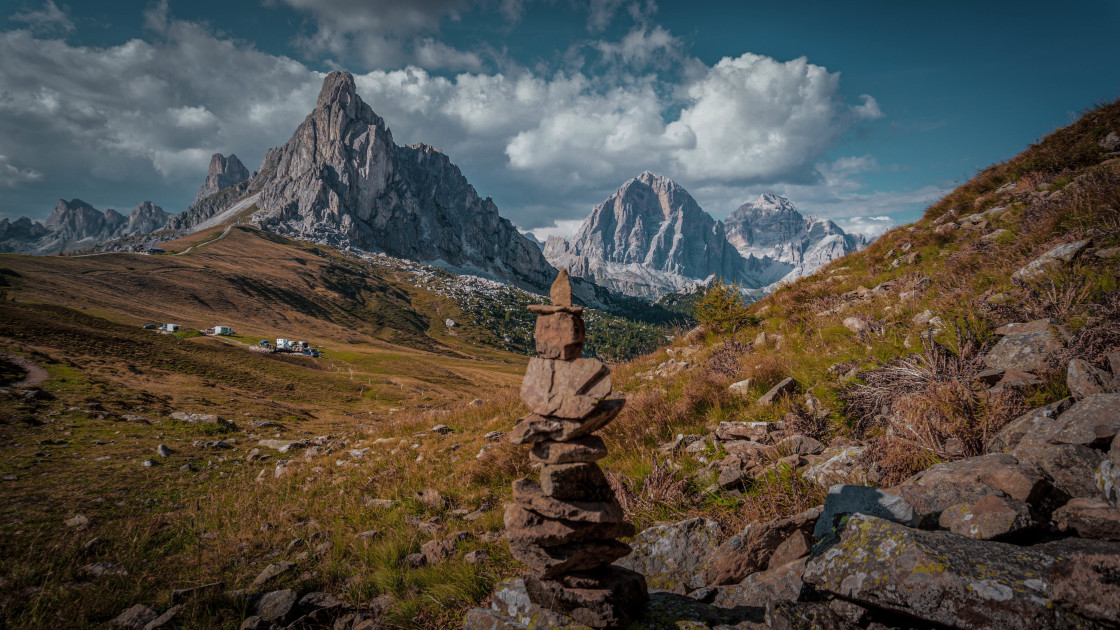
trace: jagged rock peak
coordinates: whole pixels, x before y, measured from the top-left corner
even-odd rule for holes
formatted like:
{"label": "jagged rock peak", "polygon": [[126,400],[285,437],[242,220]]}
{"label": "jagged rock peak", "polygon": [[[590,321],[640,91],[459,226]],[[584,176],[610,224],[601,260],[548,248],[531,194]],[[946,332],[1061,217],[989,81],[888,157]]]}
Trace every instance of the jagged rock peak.
{"label": "jagged rock peak", "polygon": [[356,86],[352,73],[345,71],[332,71],[325,77],[316,105],[317,109],[325,109],[336,103],[345,105],[354,101],[357,97]]}
{"label": "jagged rock peak", "polygon": [[235,154],[231,154],[227,157],[215,152],[211,158],[207,177],[196,196],[196,202],[212,195],[223,189],[237,184],[249,179],[250,175],[248,170]]}

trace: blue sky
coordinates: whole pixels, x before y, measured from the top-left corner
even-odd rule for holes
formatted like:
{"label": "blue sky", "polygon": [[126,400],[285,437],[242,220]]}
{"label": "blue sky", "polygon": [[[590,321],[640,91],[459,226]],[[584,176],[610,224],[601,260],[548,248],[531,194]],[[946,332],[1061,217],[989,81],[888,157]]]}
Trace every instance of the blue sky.
{"label": "blue sky", "polygon": [[766,191],[787,196],[805,212],[836,219],[846,229],[874,232],[915,219],[924,207],[987,164],[1007,159],[1093,104],[1120,98],[1120,4],[1114,1],[941,3],[849,2],[664,2],[613,0],[339,0],[42,2],[14,0],[0,6],[0,216],[45,218],[59,198],[81,198],[99,208],[129,209],[146,199],[174,212],[190,204],[213,152],[236,153],[252,171],[268,148],[283,143],[312,107],[324,72],[341,67],[356,74],[360,95],[386,119],[399,145],[423,141],[444,149],[482,195],[493,196],[504,216],[539,234],[570,233],[591,208],[626,180],[647,169],[677,180],[717,219]]}

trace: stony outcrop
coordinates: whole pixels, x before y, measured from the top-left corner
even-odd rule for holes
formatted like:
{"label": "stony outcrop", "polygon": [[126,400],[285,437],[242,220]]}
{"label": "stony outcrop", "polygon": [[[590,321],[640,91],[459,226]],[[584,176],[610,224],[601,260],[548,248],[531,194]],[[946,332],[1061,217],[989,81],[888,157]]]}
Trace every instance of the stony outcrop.
{"label": "stony outcrop", "polygon": [[397,147],[386,123],[358,95],[351,73],[334,71],[325,78],[316,106],[285,145],[267,154],[260,170],[265,177],[251,222],[273,232],[343,247],[353,247],[494,277],[530,290],[545,291],[555,272],[536,245],[520,234],[507,219],[502,218],[491,198],[481,199],[459,170],[439,149],[421,144]]}
{"label": "stony outcrop", "polygon": [[207,177],[196,194],[196,203],[228,187],[236,185],[249,179],[251,174],[241,161],[232,152],[228,157],[216,152],[211,158]]}
{"label": "stony outcrop", "polygon": [[[611,421],[621,408],[620,401],[606,401],[611,389],[610,373],[598,360],[579,358],[585,337],[581,308],[572,305],[568,273],[562,270],[551,287],[552,305],[529,307],[538,316],[536,345],[539,356],[532,359],[522,386],[521,397],[533,413],[523,418],[511,434],[513,444],[534,444],[532,457],[540,466],[539,484],[525,478],[514,483],[514,501],[504,515],[506,534],[513,557],[530,568],[522,583],[528,602],[569,620],[597,628],[623,626],[641,614],[648,600],[646,582],[640,573],[611,563],[631,553],[631,547],[615,539],[634,534],[634,528],[623,520],[623,512],[601,469],[594,463],[606,453],[602,440],[591,433]],[[501,622],[484,611],[467,616],[467,628],[491,622],[498,628]]]}

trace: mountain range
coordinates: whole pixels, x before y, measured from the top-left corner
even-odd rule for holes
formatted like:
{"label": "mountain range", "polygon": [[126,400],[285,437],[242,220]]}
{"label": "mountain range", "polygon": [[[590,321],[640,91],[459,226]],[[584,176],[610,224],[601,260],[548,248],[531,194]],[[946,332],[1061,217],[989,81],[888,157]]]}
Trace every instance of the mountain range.
{"label": "mountain range", "polygon": [[866,238],[847,234],[832,221],[802,216],[787,199],[771,194],[762,194],[758,200],[742,205],[724,221],[718,221],[704,211],[684,188],[662,176],[647,171],[625,183],[605,201],[594,208],[572,240],[550,237],[545,245],[545,256],[555,267],[567,267],[572,274],[631,296],[653,299],[670,292],[689,291],[718,277],[761,296],[780,284],[810,274],[828,262],[866,246]]}
{"label": "mountain range", "polygon": [[867,244],[859,237],[848,235],[830,221],[803,217],[787,200],[768,194],[740,207],[724,222],[715,220],[677,183],[648,171],[631,180],[594,209],[571,241],[554,238],[543,244],[520,233],[488,197],[480,197],[455,164],[440,149],[424,144],[398,147],[387,124],[359,96],[351,73],[336,71],[326,76],[315,107],[284,145],[268,150],[258,170],[252,174],[235,155],[213,154],[206,178],[189,209],[173,216],[145,200],[126,217],[112,209],[101,212],[81,200],[61,201],[46,222],[0,219],[0,251],[37,254],[71,251],[143,251],[187,234],[232,223],[243,223],[282,235],[360,251],[377,252],[499,280],[537,292],[547,288],[559,267],[567,267],[576,280],[574,290],[586,303],[603,302],[604,292],[590,282],[630,296],[654,299],[667,292],[689,290],[717,276],[748,289],[764,291],[783,281],[806,275],[827,262]]}

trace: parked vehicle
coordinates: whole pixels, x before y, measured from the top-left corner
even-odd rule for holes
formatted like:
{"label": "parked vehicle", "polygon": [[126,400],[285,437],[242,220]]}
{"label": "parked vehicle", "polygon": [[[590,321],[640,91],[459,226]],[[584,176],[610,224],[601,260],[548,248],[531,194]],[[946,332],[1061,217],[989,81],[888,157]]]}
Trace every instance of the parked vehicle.
{"label": "parked vehicle", "polygon": [[258,344],[260,348],[270,349],[273,347],[272,346],[267,340],[263,339],[261,339]]}
{"label": "parked vehicle", "polygon": [[148,330],[155,330],[159,327],[155,324],[153,323],[143,324],[143,329]]}

